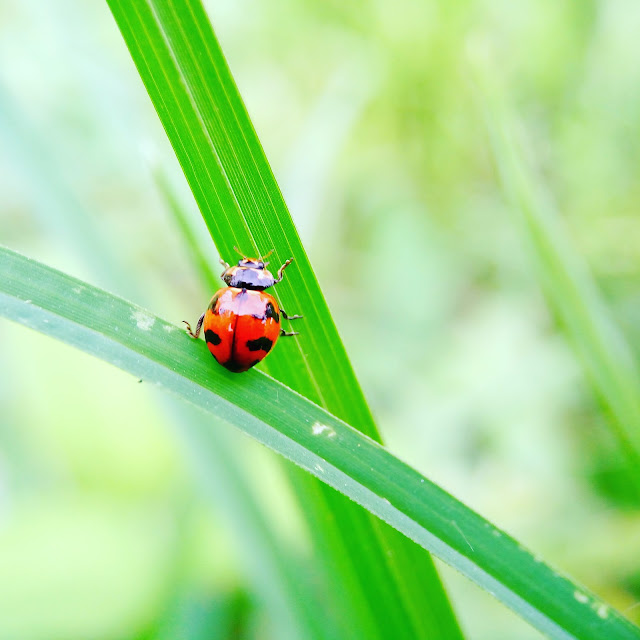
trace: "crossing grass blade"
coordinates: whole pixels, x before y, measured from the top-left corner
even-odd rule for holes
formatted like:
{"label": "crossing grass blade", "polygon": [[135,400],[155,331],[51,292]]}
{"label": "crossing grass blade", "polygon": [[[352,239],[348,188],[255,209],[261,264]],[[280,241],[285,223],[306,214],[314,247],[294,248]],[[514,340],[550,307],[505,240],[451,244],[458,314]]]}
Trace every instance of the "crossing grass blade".
{"label": "crossing grass blade", "polygon": [[[279,348],[277,358],[270,358],[262,367],[277,379],[379,441],[379,436],[315,276],[200,0],[177,3],[166,0],[107,1],[177,156],[220,255],[231,262],[235,245],[247,254],[262,255],[274,248],[271,263],[278,266],[291,256],[295,258],[276,294],[289,314],[304,313],[300,335]],[[319,572],[324,572],[331,604],[327,609],[337,614],[336,624],[368,638],[462,637],[430,556],[390,528],[313,479],[294,470],[291,477],[313,537]],[[197,318],[206,301],[190,312]],[[330,588],[333,584],[343,584],[341,592]]]}
{"label": "crossing grass blade", "polygon": [[255,369],[239,377],[211,364],[211,357],[204,343],[191,341],[179,328],[130,303],[6,249],[0,248],[0,314],[94,355],[201,408],[206,413],[241,429],[369,510],[488,590],[543,632],[555,638],[639,640],[640,630],[582,587],[561,576],[506,535],[388,452],[379,444],[274,379]]}

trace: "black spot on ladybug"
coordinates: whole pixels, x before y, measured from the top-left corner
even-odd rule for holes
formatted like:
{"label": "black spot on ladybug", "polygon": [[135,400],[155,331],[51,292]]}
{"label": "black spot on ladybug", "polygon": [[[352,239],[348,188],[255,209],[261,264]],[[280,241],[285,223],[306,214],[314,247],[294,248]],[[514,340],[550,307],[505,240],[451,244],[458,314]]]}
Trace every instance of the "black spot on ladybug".
{"label": "black spot on ladybug", "polygon": [[229,359],[228,361],[221,363],[225,368],[232,372],[236,373],[245,371],[248,368],[237,361],[233,359]]}
{"label": "black spot on ladybug", "polygon": [[247,341],[246,344],[247,348],[251,351],[261,351],[269,352],[273,345],[273,341],[263,335],[262,337],[252,340]]}
{"label": "black spot on ladybug", "polygon": [[265,316],[267,319],[272,318],[277,322],[280,320],[278,312],[275,309],[274,305],[270,302],[268,302],[266,306],[265,312]]}
{"label": "black spot on ladybug", "polygon": [[218,345],[221,343],[221,339],[219,335],[215,332],[209,329],[205,331],[205,339],[207,343],[210,343],[214,345]]}
{"label": "black spot on ladybug", "polygon": [[260,362],[259,358],[258,360],[253,361],[250,365],[249,368],[253,367],[254,366]]}

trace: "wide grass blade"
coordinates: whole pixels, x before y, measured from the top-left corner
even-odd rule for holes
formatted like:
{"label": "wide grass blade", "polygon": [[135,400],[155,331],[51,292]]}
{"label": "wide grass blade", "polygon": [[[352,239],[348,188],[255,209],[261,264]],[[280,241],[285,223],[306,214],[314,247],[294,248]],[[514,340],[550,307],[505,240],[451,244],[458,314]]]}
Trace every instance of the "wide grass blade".
{"label": "wide grass blade", "polygon": [[143,381],[165,389],[222,420],[233,424],[354,500],[482,586],[544,632],[556,638],[611,639],[640,639],[640,631],[611,607],[544,564],[517,543],[360,432],[263,373],[253,370],[239,377],[215,366],[204,343],[191,341],[183,331],[135,305],[8,250],[0,248],[0,314],[77,347],[134,374]]}
{"label": "wide grass blade", "polygon": [[[271,265],[280,265],[290,256],[296,259],[276,293],[288,313],[304,313],[301,335],[284,345],[262,366],[274,377],[379,441],[379,436],[319,286],[221,50],[200,1],[190,0],[178,3],[167,0],[107,0],[185,174],[220,255],[230,261],[235,257],[234,245],[247,254],[261,255],[274,248]],[[366,637],[460,637],[460,632],[430,557],[387,526],[312,479],[296,472],[292,481],[309,522],[320,571],[325,571],[331,611],[336,613],[338,625]],[[194,319],[202,311],[202,306],[192,310]],[[340,592],[330,588],[335,584],[343,585]]]}

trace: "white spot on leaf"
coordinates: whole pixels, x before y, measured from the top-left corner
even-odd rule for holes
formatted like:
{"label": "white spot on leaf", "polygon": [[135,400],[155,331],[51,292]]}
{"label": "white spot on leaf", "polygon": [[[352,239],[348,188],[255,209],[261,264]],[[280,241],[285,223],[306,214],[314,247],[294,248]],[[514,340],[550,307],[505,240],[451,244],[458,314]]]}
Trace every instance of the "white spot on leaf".
{"label": "white spot on leaf", "polygon": [[575,592],[574,590],[574,597],[578,602],[583,603],[583,604],[588,602],[588,596],[585,594],[576,590]]}
{"label": "white spot on leaf", "polygon": [[312,433],[317,436],[320,435],[325,434],[327,437],[332,438],[336,436],[336,431],[331,427],[317,422],[312,425]]}
{"label": "white spot on leaf", "polygon": [[155,318],[146,314],[141,311],[133,311],[131,315],[131,319],[135,321],[138,328],[144,331],[149,331],[153,326],[155,322]]}

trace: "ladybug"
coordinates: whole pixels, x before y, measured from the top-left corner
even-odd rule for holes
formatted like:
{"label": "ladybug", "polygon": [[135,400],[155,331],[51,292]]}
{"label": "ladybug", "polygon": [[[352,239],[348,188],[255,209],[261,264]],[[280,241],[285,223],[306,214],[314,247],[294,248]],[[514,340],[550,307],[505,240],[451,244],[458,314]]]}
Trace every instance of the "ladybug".
{"label": "ladybug", "polygon": [[269,263],[264,260],[270,253],[258,259],[243,257],[234,267],[221,260],[225,270],[220,276],[228,286],[217,291],[211,300],[205,312],[200,316],[194,332],[188,322],[183,321],[187,328],[187,334],[194,339],[198,338],[202,327],[208,348],[217,362],[232,372],[245,372],[266,357],[280,336],[294,336],[299,332],[286,332],[280,325],[280,317],[291,320],[303,317],[299,315],[288,316],[272,295],[264,290],[283,280],[283,271],[294,259],[289,259],[279,269],[275,278],[266,268]]}

